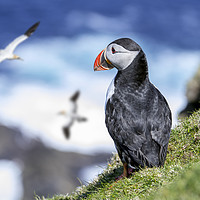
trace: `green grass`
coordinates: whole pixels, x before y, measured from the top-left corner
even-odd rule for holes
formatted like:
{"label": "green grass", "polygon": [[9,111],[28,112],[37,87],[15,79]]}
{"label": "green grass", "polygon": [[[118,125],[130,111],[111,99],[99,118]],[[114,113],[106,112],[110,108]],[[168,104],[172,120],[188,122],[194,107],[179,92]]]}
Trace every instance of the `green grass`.
{"label": "green grass", "polygon": [[182,172],[181,176],[177,178],[174,182],[165,187],[164,187],[157,193],[149,197],[148,200],[194,200],[199,200],[200,198],[200,162],[196,164],[190,168],[190,169],[183,172]]}
{"label": "green grass", "polygon": [[129,178],[125,178],[116,182],[114,178],[121,174],[123,169],[120,161],[117,155],[113,155],[107,167],[102,174],[99,175],[93,182],[86,186],[82,186],[76,189],[76,191],[71,194],[61,195],[56,195],[51,198],[40,197],[36,196],[35,200],[71,200],[86,199],[90,200],[103,199],[108,199],[147,200],[160,199],[170,200],[178,199],[182,200],[193,199],[195,200],[200,197],[199,191],[196,187],[200,188],[199,184],[200,176],[200,167],[197,166],[200,164],[200,110],[188,118],[179,123],[179,125],[172,130],[168,150],[166,161],[164,167],[158,168],[147,168],[137,171]]}

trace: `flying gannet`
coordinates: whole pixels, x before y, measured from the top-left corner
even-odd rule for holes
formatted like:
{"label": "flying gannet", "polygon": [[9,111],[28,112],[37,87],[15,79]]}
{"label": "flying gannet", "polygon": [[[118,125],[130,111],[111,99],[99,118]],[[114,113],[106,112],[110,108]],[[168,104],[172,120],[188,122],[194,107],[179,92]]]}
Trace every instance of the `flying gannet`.
{"label": "flying gannet", "polygon": [[18,37],[9,44],[7,45],[5,49],[0,49],[0,62],[1,62],[7,59],[12,60],[16,59],[23,60],[18,56],[13,53],[13,52],[18,45],[22,42],[26,40],[36,29],[40,23],[41,22],[38,22],[36,23],[32,26],[22,35]]}
{"label": "flying gannet", "polygon": [[67,118],[67,122],[66,123],[64,127],[63,125],[63,132],[66,138],[69,139],[70,135],[70,128],[76,120],[78,122],[83,122],[87,121],[87,118],[80,116],[77,114],[77,100],[80,94],[79,90],[78,92],[77,90],[71,97],[69,103],[70,101],[70,107],[68,111],[66,112],[67,111],[62,111],[57,114],[59,114],[63,115]]}

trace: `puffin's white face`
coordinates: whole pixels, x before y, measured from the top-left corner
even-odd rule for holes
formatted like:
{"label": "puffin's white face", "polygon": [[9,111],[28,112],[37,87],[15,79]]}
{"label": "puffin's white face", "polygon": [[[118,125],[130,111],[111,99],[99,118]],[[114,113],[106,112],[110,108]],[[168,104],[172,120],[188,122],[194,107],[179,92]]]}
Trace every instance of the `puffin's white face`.
{"label": "puffin's white face", "polygon": [[119,70],[123,70],[127,68],[133,61],[137,55],[138,55],[139,51],[130,51],[119,45],[114,43],[112,43],[107,47],[105,51],[106,57],[107,60],[115,67]]}
{"label": "puffin's white face", "polygon": [[126,69],[134,60],[142,49],[141,48],[137,43],[132,40],[128,38],[120,38],[111,43],[103,50],[102,50],[96,58],[94,64],[94,71],[108,70],[114,68],[114,67],[118,69],[120,71]]}

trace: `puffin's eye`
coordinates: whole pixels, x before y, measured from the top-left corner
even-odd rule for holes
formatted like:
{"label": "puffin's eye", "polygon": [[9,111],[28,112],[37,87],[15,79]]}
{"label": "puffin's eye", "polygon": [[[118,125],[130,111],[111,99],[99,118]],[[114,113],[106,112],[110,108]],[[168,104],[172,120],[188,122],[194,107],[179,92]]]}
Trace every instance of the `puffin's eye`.
{"label": "puffin's eye", "polygon": [[116,51],[114,47],[112,47],[112,52],[113,54],[117,52]]}

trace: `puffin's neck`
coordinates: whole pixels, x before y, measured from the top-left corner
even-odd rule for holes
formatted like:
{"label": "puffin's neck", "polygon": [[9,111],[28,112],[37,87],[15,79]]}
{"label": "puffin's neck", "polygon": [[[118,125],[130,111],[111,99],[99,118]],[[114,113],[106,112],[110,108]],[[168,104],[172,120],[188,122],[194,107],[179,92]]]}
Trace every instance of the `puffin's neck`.
{"label": "puffin's neck", "polygon": [[125,88],[129,86],[130,87],[134,89],[137,89],[146,83],[149,82],[148,75],[148,68],[146,59],[145,55],[142,50],[141,50],[137,57],[134,60],[130,66],[123,70],[119,71],[118,72],[115,78],[115,83],[116,87],[117,85]]}

